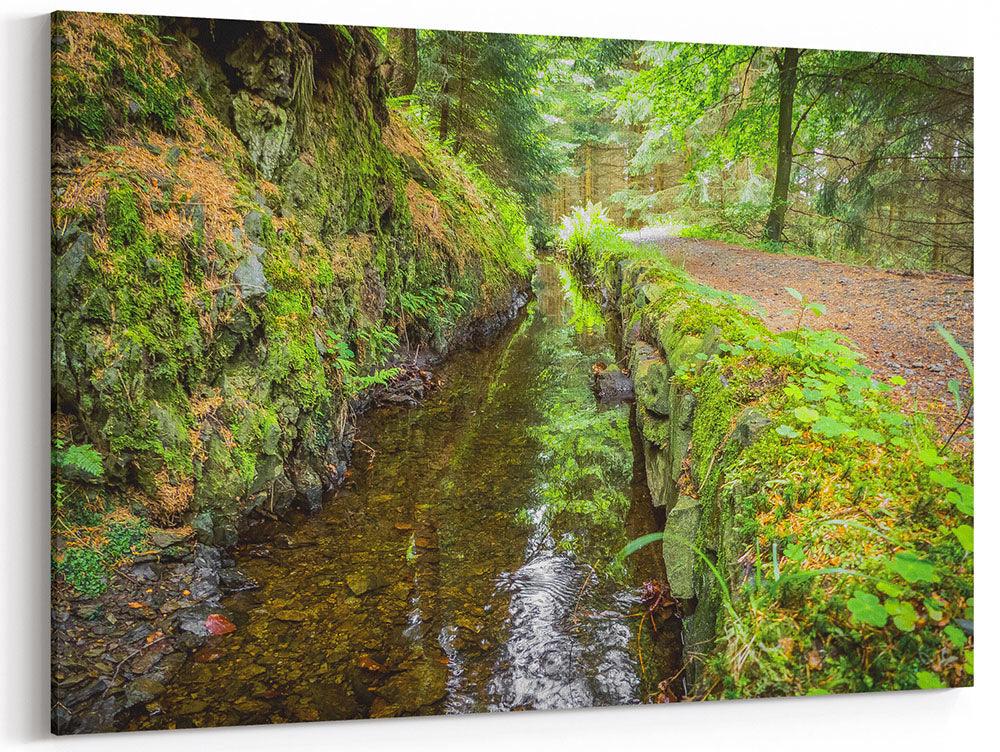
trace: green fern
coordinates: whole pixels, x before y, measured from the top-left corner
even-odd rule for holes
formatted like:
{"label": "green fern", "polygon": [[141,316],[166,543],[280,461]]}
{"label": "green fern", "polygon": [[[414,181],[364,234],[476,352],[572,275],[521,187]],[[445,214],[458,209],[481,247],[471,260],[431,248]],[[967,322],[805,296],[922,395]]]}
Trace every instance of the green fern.
{"label": "green fern", "polygon": [[53,455],[53,464],[58,468],[72,468],[80,471],[95,478],[100,478],[104,476],[103,460],[101,454],[90,444],[71,445],[62,450],[62,441],[56,441],[56,450]]}

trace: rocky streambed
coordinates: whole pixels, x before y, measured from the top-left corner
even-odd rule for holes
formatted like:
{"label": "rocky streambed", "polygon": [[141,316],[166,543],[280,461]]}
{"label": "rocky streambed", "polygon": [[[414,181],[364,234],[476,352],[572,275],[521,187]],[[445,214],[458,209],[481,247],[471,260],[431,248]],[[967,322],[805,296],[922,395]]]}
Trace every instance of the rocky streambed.
{"label": "rocky streambed", "polygon": [[350,477],[316,515],[297,514],[257,526],[241,544],[226,552],[183,540],[167,545],[177,559],[138,563],[116,580],[114,602],[60,604],[55,611],[62,672],[57,678],[56,720],[77,731],[157,728],[592,706],[660,701],[672,693],[660,684],[679,658],[676,620],[660,617],[654,630],[644,612],[642,583],[663,580],[662,562],[653,547],[633,556],[619,569],[607,567],[617,549],[657,525],[633,447],[636,440],[628,402],[601,406],[592,394],[594,363],[614,363],[598,312],[572,291],[571,279],[554,264],[542,263],[536,278],[536,297],[519,321],[484,347],[458,352],[434,378],[442,383],[416,408],[384,406],[362,420]]}

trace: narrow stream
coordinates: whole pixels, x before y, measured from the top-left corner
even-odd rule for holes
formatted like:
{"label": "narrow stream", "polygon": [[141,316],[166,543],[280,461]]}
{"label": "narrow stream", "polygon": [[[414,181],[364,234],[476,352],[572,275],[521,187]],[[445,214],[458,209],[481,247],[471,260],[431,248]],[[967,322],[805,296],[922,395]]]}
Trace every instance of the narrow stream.
{"label": "narrow stream", "polygon": [[159,700],[159,711],[133,718],[130,728],[158,728],[628,704],[648,701],[675,658],[679,642],[668,626],[639,634],[639,588],[645,580],[665,578],[654,546],[628,559],[626,571],[608,574],[606,563],[627,541],[657,528],[643,481],[634,468],[629,406],[600,407],[588,386],[593,362],[614,359],[596,310],[574,293],[569,277],[552,263],[541,263],[535,280],[535,298],[517,324],[483,349],[457,354],[440,373],[444,385],[417,409],[383,408],[363,418],[351,481],[328,500],[323,513],[263,530],[265,543],[248,542],[236,551],[237,565],[262,587],[226,600],[239,630],[198,651]]}

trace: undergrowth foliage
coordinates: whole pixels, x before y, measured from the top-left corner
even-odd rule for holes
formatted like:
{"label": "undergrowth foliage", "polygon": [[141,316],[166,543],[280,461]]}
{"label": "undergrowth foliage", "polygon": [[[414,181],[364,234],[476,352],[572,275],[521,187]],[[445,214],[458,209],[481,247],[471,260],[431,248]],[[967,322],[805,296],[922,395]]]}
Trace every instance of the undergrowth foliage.
{"label": "undergrowth foliage", "polygon": [[[703,523],[697,540],[678,542],[696,549],[708,577],[717,579],[722,595],[715,646],[706,652],[698,694],[736,697],[958,686],[973,682],[973,496],[971,455],[956,451],[923,414],[902,409],[906,399],[893,393],[906,382],[899,375],[882,384],[848,341],[834,332],[809,327],[825,310],[789,287],[800,314],[797,329],[781,334],[768,331],[747,300],[697,284],[659,254],[625,244],[597,207],[587,207],[564,219],[563,246],[578,273],[613,299],[622,264],[633,271],[635,283],[620,291],[622,311],[645,332],[669,332],[670,343],[687,334],[716,344],[676,369],[672,378],[697,398],[691,450],[692,476],[699,481],[692,492],[731,513],[740,542],[732,552],[718,546]],[[737,452],[726,442],[734,424],[749,409],[765,417],[767,426],[747,448]],[[956,342],[952,347],[971,370],[971,362]],[[655,534],[635,540],[633,548],[659,538]],[[719,557],[715,563],[705,556],[711,548]]]}

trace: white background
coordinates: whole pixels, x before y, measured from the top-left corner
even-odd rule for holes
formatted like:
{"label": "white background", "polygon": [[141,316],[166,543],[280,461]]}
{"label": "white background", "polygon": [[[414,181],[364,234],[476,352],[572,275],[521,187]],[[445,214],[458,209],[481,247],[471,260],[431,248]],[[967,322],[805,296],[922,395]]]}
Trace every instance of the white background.
{"label": "white background", "polygon": [[[1000,208],[998,190],[1000,16],[992,3],[961,0],[858,1],[702,0],[698,2],[667,0],[471,0],[455,5],[439,0],[394,3],[381,0],[260,2],[191,1],[69,2],[61,6],[23,0],[10,0],[2,12],[0,122],[0,338],[0,476],[4,489],[0,503],[0,746],[38,750],[173,750],[194,745],[220,750],[318,749],[413,750],[603,749],[655,752],[687,746],[693,752],[714,749],[779,752],[825,750],[963,750],[997,747],[1000,709],[996,655],[998,504],[996,333],[1000,286],[995,218]],[[300,724],[290,726],[60,738],[48,736],[48,339],[49,299],[48,188],[48,12],[57,8],[203,16],[701,41],[975,55],[976,72],[977,326],[976,359],[979,375],[976,433],[978,515],[977,592],[977,686],[973,689],[788,700],[766,700],[486,716]]]}

